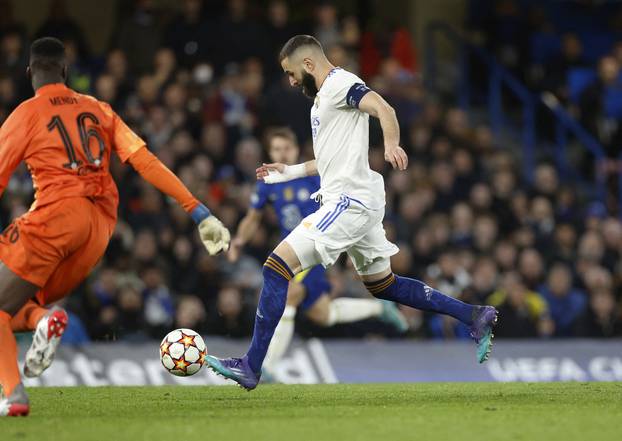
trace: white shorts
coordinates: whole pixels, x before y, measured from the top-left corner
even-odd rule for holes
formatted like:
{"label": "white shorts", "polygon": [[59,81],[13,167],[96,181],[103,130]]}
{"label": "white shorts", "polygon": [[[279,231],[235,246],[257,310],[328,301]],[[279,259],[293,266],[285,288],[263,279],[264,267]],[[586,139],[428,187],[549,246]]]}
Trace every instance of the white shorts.
{"label": "white shorts", "polygon": [[384,217],[384,209],[376,210],[368,209],[360,203],[346,196],[342,196],[338,203],[326,203],[316,212],[308,216],[284,239],[293,249],[299,259],[303,270],[321,264],[325,267],[332,265],[343,252],[347,252],[359,274],[366,275],[379,273],[390,267],[390,256],[395,255],[399,250],[397,246],[387,240],[382,222]]}

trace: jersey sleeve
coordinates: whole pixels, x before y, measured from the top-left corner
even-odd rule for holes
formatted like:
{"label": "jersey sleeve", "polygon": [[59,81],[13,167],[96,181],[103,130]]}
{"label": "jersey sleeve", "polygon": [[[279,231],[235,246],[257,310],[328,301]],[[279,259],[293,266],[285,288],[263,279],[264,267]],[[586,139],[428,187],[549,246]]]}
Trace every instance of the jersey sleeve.
{"label": "jersey sleeve", "polygon": [[255,191],[251,197],[251,208],[259,210],[264,208],[268,201],[268,189],[267,185],[263,182],[258,182]]}
{"label": "jersey sleeve", "polygon": [[358,108],[361,100],[371,89],[359,78],[355,75],[343,72],[338,79],[330,92],[335,106],[340,109],[349,108]]}
{"label": "jersey sleeve", "polygon": [[112,116],[112,132],[111,137],[114,151],[115,151],[123,163],[127,162],[132,155],[142,148],[146,146],[146,142],[127,126],[127,125],[112,109],[108,109]]}
{"label": "jersey sleeve", "polygon": [[3,193],[7,185],[14,170],[24,158],[29,141],[29,122],[24,113],[24,107],[18,107],[6,120],[0,128],[0,196]]}
{"label": "jersey sleeve", "polygon": [[171,171],[145,147],[143,146],[128,158],[131,165],[141,176],[144,179],[165,194],[175,199],[184,210],[189,213],[199,205],[199,202],[175,174]]}

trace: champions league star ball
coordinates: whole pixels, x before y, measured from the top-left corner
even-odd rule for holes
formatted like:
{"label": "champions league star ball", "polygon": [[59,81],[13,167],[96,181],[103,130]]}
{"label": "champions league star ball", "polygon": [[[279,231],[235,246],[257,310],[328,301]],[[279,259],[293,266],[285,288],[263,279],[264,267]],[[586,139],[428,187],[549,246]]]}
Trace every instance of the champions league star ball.
{"label": "champions league star ball", "polygon": [[205,362],[205,358],[207,354],[207,349],[204,341],[200,335],[194,331],[189,329],[182,328],[169,332],[162,341],[160,345],[160,356],[163,366],[172,374],[178,376],[190,376],[195,374],[201,369]]}

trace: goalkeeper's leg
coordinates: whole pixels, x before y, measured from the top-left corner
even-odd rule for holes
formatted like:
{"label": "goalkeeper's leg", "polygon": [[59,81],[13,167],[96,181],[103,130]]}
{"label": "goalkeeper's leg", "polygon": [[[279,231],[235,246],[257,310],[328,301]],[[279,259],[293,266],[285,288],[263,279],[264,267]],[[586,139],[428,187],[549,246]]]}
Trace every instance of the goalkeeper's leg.
{"label": "goalkeeper's leg", "polygon": [[18,364],[18,347],[11,326],[11,318],[26,302],[36,294],[38,287],[21,279],[2,263],[0,263],[0,384],[2,390],[0,396],[0,416],[10,416],[27,415],[29,411],[29,404],[20,379]]}
{"label": "goalkeeper's leg", "polygon": [[41,306],[33,300],[28,300],[28,302],[12,317],[10,322],[12,330],[15,332],[26,332],[35,330],[39,321],[50,311],[46,307]]}

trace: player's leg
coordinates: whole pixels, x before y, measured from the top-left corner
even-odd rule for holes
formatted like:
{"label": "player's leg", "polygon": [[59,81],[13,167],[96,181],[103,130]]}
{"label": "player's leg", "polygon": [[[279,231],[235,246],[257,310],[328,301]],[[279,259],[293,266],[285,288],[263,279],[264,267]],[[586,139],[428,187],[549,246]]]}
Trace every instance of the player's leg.
{"label": "player's leg", "polygon": [[[14,332],[23,332],[34,331],[32,342],[30,347],[26,354],[23,372],[26,377],[34,377],[38,376],[51,364],[56,348],[60,341],[68,324],[68,315],[61,307],[54,307],[49,309],[39,305],[35,300],[30,300],[11,318],[11,327]],[[46,360],[45,364],[42,360]]]}
{"label": "player's leg", "polygon": [[[319,265],[310,270],[308,274],[301,280],[307,291],[307,295],[299,308],[311,321],[320,326],[332,326],[338,324],[355,322],[371,318],[376,318],[394,327],[399,332],[405,332],[408,326],[406,320],[393,303],[374,299],[352,298],[343,297],[332,299],[327,294],[331,291],[331,287],[326,277],[326,270]],[[302,273],[295,277],[301,277]]]}
{"label": "player's leg", "polygon": [[380,220],[358,241],[347,251],[356,269],[369,292],[377,298],[391,301],[425,311],[449,315],[459,320],[471,328],[471,334],[478,344],[478,359],[480,363],[487,359],[491,348],[492,329],[497,319],[497,312],[493,307],[469,305],[430,287],[421,281],[396,275],[391,271],[390,257],[398,252],[397,247],[386,239],[386,235]]}
{"label": "player's leg", "polygon": [[2,353],[0,357],[0,386],[2,390],[0,397],[0,416],[8,416],[27,415],[29,411],[28,399],[21,384],[18,363],[18,347],[10,323],[12,315],[16,313],[26,302],[36,294],[38,287],[20,278],[0,261],[0,346]]}
{"label": "player's leg", "polygon": [[216,357],[208,355],[206,361],[209,367],[219,374],[234,380],[243,387],[249,390],[254,389],[258,383],[262,365],[275,329],[285,309],[287,293],[290,280],[303,269],[310,268],[320,263],[332,264],[343,250],[335,249],[325,254],[326,260],[316,251],[316,242],[306,229],[306,223],[314,225],[334,207],[324,206],[317,212],[309,216],[283,241],[279,245],[268,258],[263,268],[263,274],[264,282],[257,309],[253,337],[247,354],[241,358],[220,359]]}
{"label": "player's leg", "polygon": [[46,242],[38,240],[45,224],[40,215],[47,210],[38,210],[26,214],[13,222],[0,237],[0,347],[2,351],[0,358],[0,383],[2,387],[4,398],[0,400],[0,416],[13,415],[26,415],[29,410],[28,399],[20,379],[17,361],[17,347],[11,325],[11,319],[44,284],[57,261],[58,253],[55,247]]}
{"label": "player's leg", "polygon": [[306,311],[306,316],[317,325],[328,327],[333,326],[338,324],[351,323],[369,319],[377,319],[393,327],[399,332],[404,332],[408,330],[408,324],[402,313],[398,309],[393,302],[371,299],[342,297],[333,299],[324,294]]}
{"label": "player's leg", "polygon": [[[376,272],[373,263],[367,271],[362,270],[361,276],[366,287],[371,294],[378,298],[392,301],[425,311],[445,314],[453,317],[468,325],[472,325],[476,307],[469,305],[430,287],[418,280],[396,275],[392,273],[389,259],[383,258],[377,262]],[[381,265],[386,268],[380,270]]]}
{"label": "player's leg", "polygon": [[21,332],[34,331],[38,323],[45,315],[49,313],[49,309],[39,305],[37,302],[31,299],[11,318],[11,327],[14,332]]}
{"label": "player's leg", "polygon": [[494,307],[469,305],[428,286],[424,283],[418,280],[392,274],[389,258],[383,258],[366,268],[362,268],[360,273],[365,285],[371,294],[379,298],[392,301],[425,311],[449,315],[459,320],[470,327],[471,334],[478,344],[477,357],[480,363],[486,361],[490,353],[492,345],[492,329],[497,320],[497,313]]}
{"label": "player's leg", "polygon": [[[289,285],[286,305],[282,316],[274,332],[264,363],[264,371],[271,372],[276,365],[281,360],[290,344],[294,333],[296,311],[305,298],[305,287],[300,283],[293,279]],[[294,278],[296,279],[307,271],[303,271]]]}
{"label": "player's leg", "polygon": [[[97,206],[87,201],[82,208],[83,214],[89,221],[89,232],[83,239],[83,243],[57,265],[55,270],[41,290],[37,292],[34,304],[47,305],[57,302],[71,293],[89,274],[102,257],[107,247],[112,229],[111,223],[99,213]],[[52,363],[57,349],[68,324],[68,314],[61,308],[56,306],[48,310],[41,308],[35,309],[35,314],[39,315],[39,319],[35,321],[36,317],[30,317],[29,324],[35,324],[32,344],[26,353],[24,367],[24,374],[29,377],[39,377]],[[47,312],[40,316],[42,310]]]}
{"label": "player's leg", "polygon": [[[287,291],[290,280],[303,269],[310,268],[321,263],[325,266],[332,265],[343,251],[350,248],[353,242],[352,221],[357,221],[360,214],[355,212],[348,220],[346,200],[342,200],[339,204],[325,204],[316,212],[307,217],[275,250],[268,258],[263,269],[264,283],[258,305],[252,342],[247,354],[243,358],[221,359],[208,355],[206,359],[209,366],[218,373],[235,381],[248,390],[254,389],[258,383],[262,364],[275,328],[285,308]],[[331,219],[321,231],[318,226],[326,219]],[[326,228],[330,226],[336,233],[333,238]],[[363,226],[357,226],[356,231],[360,230]]]}
{"label": "player's leg", "polygon": [[217,373],[236,382],[241,386],[249,390],[254,389],[260,380],[262,366],[275,330],[285,309],[289,283],[296,273],[300,272],[302,268],[300,260],[289,243],[283,240],[267,259],[263,267],[263,285],[258,304],[253,335],[247,354],[241,358],[234,358],[222,359],[209,355],[205,358],[208,366]]}
{"label": "player's leg", "polygon": [[301,271],[301,263],[293,249],[289,243],[282,241],[268,258],[263,267],[263,286],[258,305],[252,341],[246,356],[249,366],[258,377],[261,372],[261,368],[273,335],[285,309],[289,284],[295,274]]}

